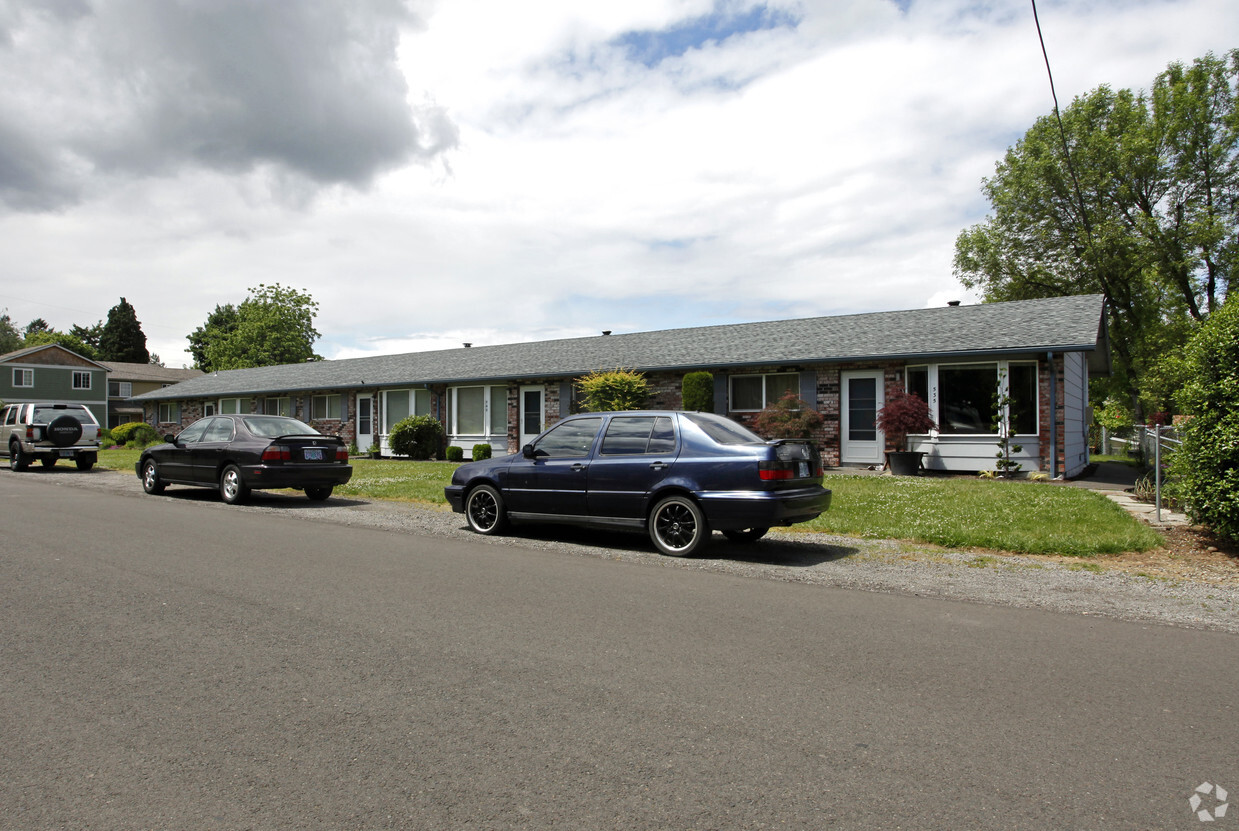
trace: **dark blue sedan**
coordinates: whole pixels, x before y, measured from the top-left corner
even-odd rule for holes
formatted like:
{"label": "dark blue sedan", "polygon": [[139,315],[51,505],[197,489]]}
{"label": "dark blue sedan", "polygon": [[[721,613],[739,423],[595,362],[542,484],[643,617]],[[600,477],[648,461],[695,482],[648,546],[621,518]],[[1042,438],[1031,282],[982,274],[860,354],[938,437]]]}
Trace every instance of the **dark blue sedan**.
{"label": "dark blue sedan", "polygon": [[713,414],[672,410],[577,414],[564,419],[524,447],[521,454],[463,464],[456,470],[445,494],[454,511],[464,513],[472,530],[486,535],[503,532],[509,521],[551,522],[645,530],[660,552],[673,556],[689,556],[717,530],[736,542],[757,540],[772,526],[784,526],[813,519],[829,508],[832,493],[823,487],[821,460],[811,442],[800,440],[764,440],[740,424]]}

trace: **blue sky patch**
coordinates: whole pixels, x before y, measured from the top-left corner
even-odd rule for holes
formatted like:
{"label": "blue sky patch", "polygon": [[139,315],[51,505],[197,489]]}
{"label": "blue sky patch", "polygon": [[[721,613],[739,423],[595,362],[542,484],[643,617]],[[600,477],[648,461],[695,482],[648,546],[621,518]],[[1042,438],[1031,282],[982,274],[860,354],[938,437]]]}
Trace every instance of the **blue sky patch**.
{"label": "blue sky patch", "polygon": [[782,28],[795,28],[800,21],[799,17],[788,12],[774,9],[762,4],[746,9],[737,9],[716,4],[715,9],[707,15],[683,21],[665,29],[627,32],[611,41],[626,52],[628,59],[652,68],[668,58],[681,56],[693,49],[698,49],[710,43],[721,43],[731,38],[754,32]]}

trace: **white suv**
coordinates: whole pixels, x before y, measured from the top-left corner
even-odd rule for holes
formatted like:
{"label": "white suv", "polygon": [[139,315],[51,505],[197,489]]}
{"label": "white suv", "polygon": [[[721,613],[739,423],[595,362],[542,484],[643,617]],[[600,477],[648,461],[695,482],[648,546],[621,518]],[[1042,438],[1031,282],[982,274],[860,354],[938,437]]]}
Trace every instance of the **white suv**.
{"label": "white suv", "polygon": [[73,458],[79,470],[91,470],[98,458],[100,426],[90,409],[80,404],[48,403],[24,403],[5,406],[0,420],[5,440],[0,452],[7,452],[10,468],[15,471],[24,470],[37,458],[44,467],[52,467],[60,458]]}

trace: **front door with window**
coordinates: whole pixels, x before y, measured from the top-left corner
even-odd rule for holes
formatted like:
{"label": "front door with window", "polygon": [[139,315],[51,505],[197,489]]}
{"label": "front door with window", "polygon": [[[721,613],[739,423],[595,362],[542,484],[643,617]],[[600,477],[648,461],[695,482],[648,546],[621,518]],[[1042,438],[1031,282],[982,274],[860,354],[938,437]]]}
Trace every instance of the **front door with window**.
{"label": "front door with window", "polygon": [[355,444],[362,453],[368,451],[374,440],[373,419],[373,408],[374,400],[370,395],[357,397],[357,415]]}
{"label": "front door with window", "polygon": [[877,412],[884,404],[883,375],[881,371],[842,372],[841,383],[841,464],[864,465],[879,464],[884,461],[885,436],[876,426]]}
{"label": "front door with window", "polygon": [[541,433],[544,427],[545,391],[542,386],[523,386],[520,390],[520,429],[519,448],[532,442],[534,438]]}

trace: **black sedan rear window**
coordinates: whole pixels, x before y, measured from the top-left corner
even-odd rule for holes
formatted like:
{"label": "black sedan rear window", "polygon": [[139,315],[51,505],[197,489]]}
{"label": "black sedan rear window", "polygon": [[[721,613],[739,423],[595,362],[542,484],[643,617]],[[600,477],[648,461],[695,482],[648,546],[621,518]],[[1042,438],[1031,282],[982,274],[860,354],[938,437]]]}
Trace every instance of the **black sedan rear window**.
{"label": "black sedan rear window", "polygon": [[279,416],[252,416],[244,418],[244,423],[251,434],[258,437],[269,438],[276,438],[281,436],[302,435],[318,435],[319,431],[297,419]]}

